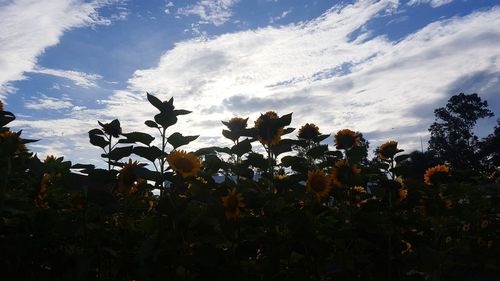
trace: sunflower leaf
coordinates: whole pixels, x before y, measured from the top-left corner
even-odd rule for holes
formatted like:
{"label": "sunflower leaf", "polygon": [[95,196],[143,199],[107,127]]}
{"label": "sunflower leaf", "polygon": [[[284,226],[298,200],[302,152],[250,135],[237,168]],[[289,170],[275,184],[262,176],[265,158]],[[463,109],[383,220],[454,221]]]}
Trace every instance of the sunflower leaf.
{"label": "sunflower leaf", "polygon": [[403,154],[398,156],[397,155],[394,159],[397,163],[401,162],[409,158],[411,156],[407,154]]}
{"label": "sunflower leaf", "polygon": [[153,162],[157,159],[163,156],[164,154],[158,147],[154,146],[148,147],[137,146],[133,148],[133,153],[150,161]]}
{"label": "sunflower leaf", "polygon": [[147,94],[147,98],[150,103],[159,110],[162,111],[163,107],[163,102],[162,104],[161,100],[154,96],[148,93]]}
{"label": "sunflower leaf", "polygon": [[186,110],[180,109],[182,110],[175,110],[173,111],[176,116],[181,115],[186,115],[192,113],[192,111]]}
{"label": "sunflower leaf", "polygon": [[158,128],[158,125],[155,121],[151,120],[146,120],[145,123],[146,126],[153,128]]}
{"label": "sunflower leaf", "polygon": [[192,136],[184,136],[181,134],[177,132],[176,132],[172,134],[167,138],[167,142],[171,144],[172,145],[174,149],[176,149],[181,146],[188,144],[193,141],[197,139],[199,137],[198,135]]}
{"label": "sunflower leaf", "polygon": [[313,138],[313,141],[317,143],[318,143],[326,139],[331,135],[329,134],[322,134],[320,135],[319,135]]}
{"label": "sunflower leaf", "polygon": [[107,158],[111,159],[109,160],[114,160],[116,161],[121,159],[125,157],[127,157],[131,155],[133,151],[133,146],[128,146],[124,147],[121,147],[115,148],[110,152],[107,154]]}
{"label": "sunflower leaf", "polygon": [[235,145],[231,148],[231,152],[235,154],[239,157],[240,157],[244,154],[250,152],[252,148],[251,141],[248,139],[246,139],[242,141]]}
{"label": "sunflower leaf", "polygon": [[103,137],[99,135],[91,134],[89,132],[90,143],[95,146],[97,146],[103,148],[109,145],[109,141],[108,141]]}
{"label": "sunflower leaf", "polygon": [[127,139],[133,142],[139,142],[149,146],[150,144],[155,138],[150,135],[146,133],[138,132],[133,132],[129,133],[123,134]]}
{"label": "sunflower leaf", "polygon": [[2,127],[15,120],[16,118],[14,114],[10,112],[6,111],[2,111],[0,117],[0,127]]}
{"label": "sunflower leaf", "polygon": [[325,154],[328,150],[328,145],[324,144],[326,145],[321,145],[311,148],[307,153],[307,155],[313,158],[319,158]]}
{"label": "sunflower leaf", "polygon": [[156,123],[160,124],[163,128],[167,128],[177,123],[177,117],[171,112],[166,112],[162,112],[154,116]]}
{"label": "sunflower leaf", "polygon": [[268,163],[267,159],[265,159],[263,155],[256,153],[249,153],[246,160],[247,164],[260,169],[263,170],[269,169],[268,168]]}

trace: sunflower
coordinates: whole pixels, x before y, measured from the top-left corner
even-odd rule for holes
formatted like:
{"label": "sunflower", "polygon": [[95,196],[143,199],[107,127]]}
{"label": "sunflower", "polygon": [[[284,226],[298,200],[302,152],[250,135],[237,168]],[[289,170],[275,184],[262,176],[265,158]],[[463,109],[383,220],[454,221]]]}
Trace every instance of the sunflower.
{"label": "sunflower", "polygon": [[53,175],[49,173],[44,173],[41,178],[40,181],[39,189],[37,195],[34,200],[34,203],[36,207],[41,208],[49,208],[48,204],[46,200],[46,195],[48,191],[49,186],[52,185],[53,181]]}
{"label": "sunflower", "polygon": [[401,201],[407,198],[408,194],[408,189],[402,188],[398,190],[398,193],[399,201]]}
{"label": "sunflower", "polygon": [[351,130],[347,129],[343,129],[343,130],[338,131],[336,135],[334,137],[334,142],[336,146],[337,149],[348,149],[354,146],[359,146],[361,143],[360,135],[357,133]]}
{"label": "sunflower", "polygon": [[16,133],[9,131],[2,131],[4,132],[0,132],[0,147],[2,148],[0,153],[4,153],[8,155],[17,154],[19,154],[26,151],[26,146],[22,143],[18,133]]}
{"label": "sunflower", "polygon": [[244,119],[239,117],[233,117],[235,118],[231,118],[227,123],[225,123],[229,130],[232,131],[239,131],[244,130],[247,126],[247,124],[248,118]]}
{"label": "sunflower", "polygon": [[241,193],[237,193],[235,187],[231,190],[228,189],[228,192],[227,196],[222,197],[222,201],[225,208],[225,215],[227,219],[235,219],[239,218],[240,214],[240,208],[242,208],[246,206],[243,202],[244,199]]}
{"label": "sunflower", "polygon": [[424,176],[424,181],[427,185],[431,186],[441,181],[449,175],[449,169],[447,166],[443,165],[437,165],[426,170]]}
{"label": "sunflower", "polygon": [[403,244],[404,248],[401,252],[401,254],[409,253],[413,252],[411,243],[408,242],[404,240],[401,240],[402,244]]}
{"label": "sunflower", "polygon": [[315,124],[311,123],[306,123],[306,124],[302,126],[299,130],[298,138],[304,139],[311,140],[319,135],[320,135],[319,129]]}
{"label": "sunflower", "polygon": [[279,119],[278,115],[274,111],[269,111],[262,115],[255,121],[255,127],[257,131],[257,136],[260,142],[265,145],[270,146],[278,144],[281,140],[281,137],[284,133],[284,128],[276,125],[273,121]]}
{"label": "sunflower", "polygon": [[132,161],[130,158],[128,162],[123,166],[119,173],[118,180],[118,192],[123,193],[133,193],[137,190],[137,186],[144,182],[144,179],[141,178],[136,174],[135,169],[142,166],[136,161]]}
{"label": "sunflower", "polygon": [[43,163],[48,164],[46,163],[51,163],[56,161],[56,157],[52,155],[48,155],[44,161]]}
{"label": "sunflower", "polygon": [[322,170],[316,170],[314,171],[308,171],[308,177],[306,187],[307,191],[314,193],[318,199],[328,196],[329,193],[332,188],[331,185],[331,180],[329,176],[325,174]]}
{"label": "sunflower", "polygon": [[120,125],[120,122],[116,119],[109,123],[101,123],[99,120],[98,123],[102,127],[104,132],[108,135],[118,138],[121,133],[122,135],[122,129]]}
{"label": "sunflower", "polygon": [[392,140],[383,144],[379,147],[377,148],[376,152],[380,159],[383,160],[390,160],[398,153],[403,151],[405,150],[399,149],[397,148],[398,142]]}
{"label": "sunflower", "polygon": [[334,164],[336,165],[332,168],[331,175],[333,182],[334,185],[338,187],[345,187],[355,176],[361,172],[361,169],[355,164],[351,166],[348,162],[347,160],[339,160]]}
{"label": "sunflower", "polygon": [[191,176],[195,176],[199,173],[201,169],[201,165],[200,161],[196,155],[192,153],[188,153],[182,150],[173,150],[167,157],[167,161],[172,169],[174,170],[183,177],[186,178]]}
{"label": "sunflower", "polygon": [[367,193],[366,189],[364,187],[360,186],[355,186],[352,188],[355,193]]}

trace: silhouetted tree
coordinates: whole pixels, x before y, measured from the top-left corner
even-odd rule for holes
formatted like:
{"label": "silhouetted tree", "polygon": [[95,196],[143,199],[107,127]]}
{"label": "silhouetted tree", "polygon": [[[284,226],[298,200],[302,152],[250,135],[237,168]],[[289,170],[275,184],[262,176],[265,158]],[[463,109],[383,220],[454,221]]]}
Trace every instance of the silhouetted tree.
{"label": "silhouetted tree", "polygon": [[480,148],[481,148],[480,155],[486,168],[490,170],[496,169],[500,167],[500,119],[497,119],[497,124],[494,129],[493,133],[489,135],[481,141]]}
{"label": "silhouetted tree", "polygon": [[469,95],[461,93],[451,97],[445,107],[438,108],[434,111],[436,118],[435,122],[429,128],[431,135],[429,142],[429,150],[436,154],[439,158],[445,161],[455,169],[471,169],[478,170],[480,163],[478,137],[474,134],[473,129],[477,121],[482,118],[491,117],[494,115],[488,108],[487,101],[483,101],[476,93]]}

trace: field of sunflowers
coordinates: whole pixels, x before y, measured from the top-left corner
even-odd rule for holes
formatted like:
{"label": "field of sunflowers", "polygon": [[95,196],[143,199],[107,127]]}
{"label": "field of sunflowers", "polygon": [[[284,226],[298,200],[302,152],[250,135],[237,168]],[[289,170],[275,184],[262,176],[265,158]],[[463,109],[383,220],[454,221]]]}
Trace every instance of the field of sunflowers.
{"label": "field of sunflowers", "polygon": [[171,126],[191,111],[175,108],[173,99],[163,101],[147,93],[147,100],[159,111],[144,125],[158,131],[155,136],[141,132],[126,132],[117,119],[89,131],[90,144],[102,148],[106,168],[71,162],[58,155],[40,159],[28,149],[31,141],[7,127],[16,117],[0,104],[0,264],[2,280],[335,280],[500,280],[499,213],[500,186],[497,174],[453,170],[445,159],[425,158],[425,153],[405,154],[396,140],[390,140],[375,149],[375,158],[368,160],[368,143],[359,132],[344,128],[333,135],[322,134],[316,124],[308,123],[296,130],[291,127],[292,114],[279,115],[271,110],[254,121],[237,117],[222,122],[226,127],[221,133],[233,144],[229,147],[207,147],[191,152],[180,149],[198,138],[171,131]]}

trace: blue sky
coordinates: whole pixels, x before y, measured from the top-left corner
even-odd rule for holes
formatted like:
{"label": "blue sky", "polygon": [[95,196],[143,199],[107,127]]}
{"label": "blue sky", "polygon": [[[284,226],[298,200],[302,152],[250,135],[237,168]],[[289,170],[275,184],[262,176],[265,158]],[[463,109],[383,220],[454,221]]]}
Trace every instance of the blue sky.
{"label": "blue sky", "polygon": [[43,156],[49,154],[63,155],[76,162],[94,163],[101,152],[89,145],[87,131],[97,126],[97,120],[106,121],[119,118],[125,131],[149,131],[143,122],[155,112],[145,99],[146,90],[164,99],[174,96],[177,106],[194,111],[173,128],[185,134],[202,134],[200,138],[191,144],[190,149],[216,144],[229,144],[221,137],[221,121],[236,116],[255,118],[262,112],[275,109],[279,114],[294,113],[293,127],[299,127],[307,122],[315,122],[325,134],[344,128],[362,131],[374,147],[389,139],[397,139],[405,150],[419,149],[421,138],[428,139],[427,129],[433,120],[433,109],[444,105],[451,94],[476,92],[489,103],[496,116],[479,124],[477,131],[481,136],[491,132],[500,112],[500,0],[361,0],[357,1],[211,0],[173,1],[81,0],[0,0],[0,97],[17,117],[14,129],[23,129],[23,136],[42,139],[30,148]]}

